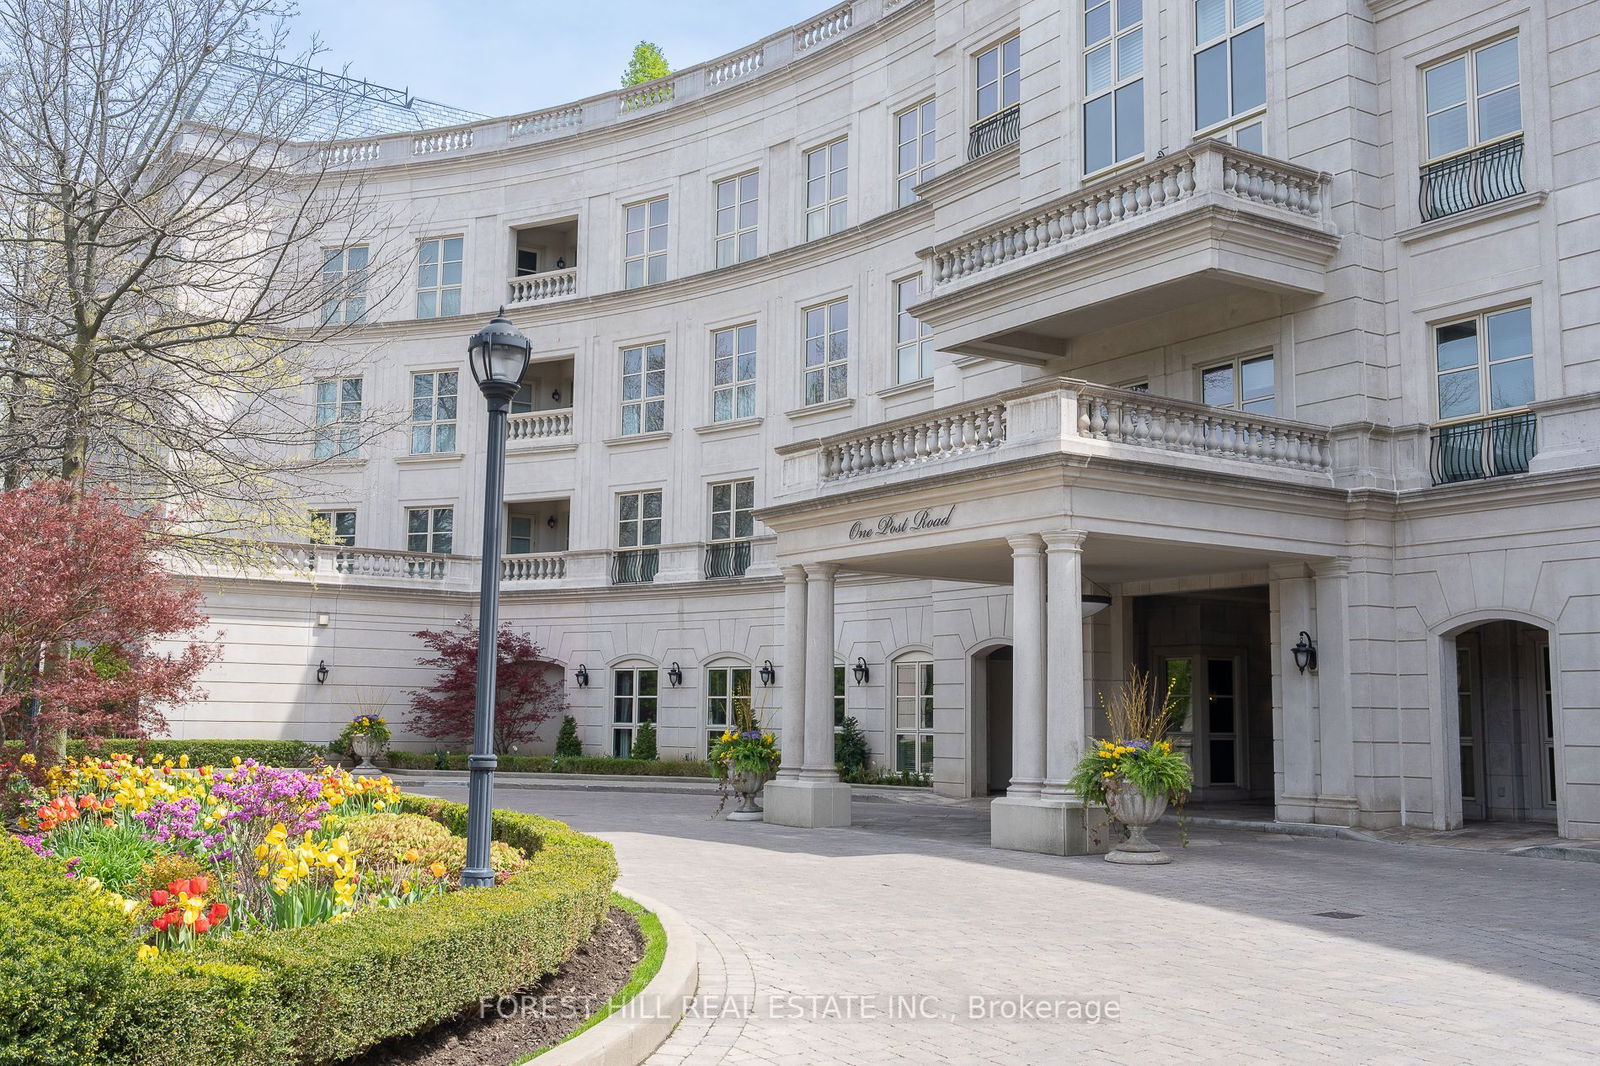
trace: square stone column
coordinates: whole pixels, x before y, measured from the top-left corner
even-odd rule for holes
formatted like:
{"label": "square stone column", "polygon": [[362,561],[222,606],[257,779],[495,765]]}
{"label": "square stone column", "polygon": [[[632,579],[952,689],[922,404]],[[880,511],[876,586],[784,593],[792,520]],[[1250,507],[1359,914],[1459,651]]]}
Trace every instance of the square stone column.
{"label": "square stone column", "polygon": [[1317,672],[1319,741],[1318,747],[1319,787],[1316,821],[1354,824],[1356,810],[1354,762],[1354,724],[1349,629],[1349,561],[1341,558],[1314,567],[1316,629],[1313,634],[1319,661]]}
{"label": "square stone column", "polygon": [[1276,796],[1276,817],[1283,821],[1312,822],[1316,792],[1316,764],[1318,729],[1316,698],[1317,675],[1298,671],[1291,652],[1303,631],[1314,630],[1313,585],[1304,564],[1294,563],[1269,568],[1269,593],[1275,626],[1270,650],[1274,691],[1274,734],[1281,753],[1279,787]]}
{"label": "square stone column", "polygon": [[[804,663],[799,671],[790,666],[791,680],[797,672],[803,677],[803,700],[797,735],[785,742],[802,746],[798,775],[770,781],[764,790],[765,822],[803,828],[836,827],[850,825],[850,787],[839,781],[834,760],[833,702],[834,626],[834,591],[836,568],[832,563],[806,564],[803,585],[786,577],[786,627],[796,618],[803,618]],[[798,638],[792,630],[786,634],[786,648]],[[783,768],[791,768],[792,755],[785,757]],[[786,681],[786,694],[797,683]],[[804,612],[798,609],[803,598]]]}
{"label": "square stone column", "polygon": [[806,574],[802,566],[787,566],[781,569],[784,583],[784,619],[785,631],[782,692],[783,698],[779,722],[780,764],[777,776],[780,780],[799,779],[803,762],[805,730],[804,718],[806,675],[807,628],[806,605]]}

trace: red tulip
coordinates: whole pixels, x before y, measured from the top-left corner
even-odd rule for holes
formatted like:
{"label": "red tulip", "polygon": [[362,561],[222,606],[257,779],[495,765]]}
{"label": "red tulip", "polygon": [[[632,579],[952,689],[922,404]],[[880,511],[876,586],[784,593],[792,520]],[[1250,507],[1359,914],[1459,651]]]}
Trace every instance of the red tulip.
{"label": "red tulip", "polygon": [[170,924],[180,923],[182,919],[182,913],[180,909],[176,908],[171,908],[161,916]]}
{"label": "red tulip", "polygon": [[210,918],[213,923],[219,922],[225,919],[229,913],[229,909],[226,904],[218,902],[212,904],[209,910],[209,914]]}
{"label": "red tulip", "polygon": [[150,897],[151,904],[158,907],[166,906],[169,900],[169,893],[164,890],[156,889],[151,892]]}
{"label": "red tulip", "polygon": [[157,932],[164,931],[168,923],[166,915],[160,915],[152,921],[152,926]]}
{"label": "red tulip", "polygon": [[208,932],[211,927],[211,922],[206,916],[202,915],[194,921],[194,930],[196,934],[202,934]]}
{"label": "red tulip", "polygon": [[116,824],[114,819],[109,817],[101,819],[104,827],[112,827]]}
{"label": "red tulip", "polygon": [[204,895],[208,892],[209,886],[209,881],[207,877],[202,876],[191,879],[191,895]]}

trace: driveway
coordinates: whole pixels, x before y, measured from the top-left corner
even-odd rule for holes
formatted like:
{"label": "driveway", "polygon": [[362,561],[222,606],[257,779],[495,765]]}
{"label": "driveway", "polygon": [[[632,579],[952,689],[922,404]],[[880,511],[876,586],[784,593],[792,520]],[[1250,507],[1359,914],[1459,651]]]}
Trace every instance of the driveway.
{"label": "driveway", "polygon": [[[715,801],[704,796],[500,789],[497,805],[554,817],[613,842],[625,884],[677,908],[700,937],[702,976],[697,1011],[649,1061],[653,1064],[836,1064],[1271,1063],[1594,1063],[1600,1043],[1600,864],[1549,861],[1484,852],[1195,829],[1186,850],[1167,826],[1152,834],[1177,856],[1169,867],[1139,868],[989,849],[983,806],[925,800],[856,802],[853,828],[809,831],[711,818]],[[465,787],[442,783],[417,790],[464,801]]]}

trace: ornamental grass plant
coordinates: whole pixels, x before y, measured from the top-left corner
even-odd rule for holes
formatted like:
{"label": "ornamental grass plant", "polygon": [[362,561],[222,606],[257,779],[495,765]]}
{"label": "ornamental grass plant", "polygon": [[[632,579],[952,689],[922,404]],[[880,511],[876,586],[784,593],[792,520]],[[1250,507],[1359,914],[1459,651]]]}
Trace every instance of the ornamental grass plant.
{"label": "ornamental grass plant", "polygon": [[1192,772],[1188,762],[1165,737],[1168,730],[1181,723],[1185,709],[1172,683],[1159,695],[1151,674],[1132,667],[1128,678],[1108,701],[1102,693],[1101,703],[1111,728],[1112,737],[1095,739],[1074,770],[1069,786],[1079,795],[1097,804],[1107,804],[1110,795],[1122,788],[1131,786],[1150,796],[1164,796],[1171,804],[1181,804],[1192,787]]}

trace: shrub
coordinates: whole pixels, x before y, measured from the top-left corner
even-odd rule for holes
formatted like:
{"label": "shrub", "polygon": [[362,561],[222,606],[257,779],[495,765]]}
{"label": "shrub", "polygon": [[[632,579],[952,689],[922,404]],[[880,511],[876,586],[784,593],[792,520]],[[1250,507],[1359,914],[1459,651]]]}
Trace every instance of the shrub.
{"label": "shrub", "polygon": [[[546,756],[502,756],[498,757],[498,770],[505,772],[561,773],[634,776],[705,777],[715,777],[711,764],[703,760],[689,759],[660,759],[652,761],[594,756],[573,758]],[[467,756],[463,754],[424,753],[393,751],[387,756],[390,766],[396,769],[428,770],[432,769],[463,770],[467,769]]]}
{"label": "shrub", "polygon": [[252,759],[265,765],[290,767],[310,765],[313,759],[327,754],[326,747],[297,740],[221,740],[207,739],[185,740],[106,739],[100,741],[91,751],[84,741],[70,741],[67,746],[67,755],[92,755],[101,757],[114,753],[127,753],[151,761],[188,755],[191,766],[228,764],[235,757],[243,760]]}
{"label": "shrub", "polygon": [[562,758],[583,757],[583,751],[577,728],[577,722],[573,716],[567,715],[564,719],[556,741],[555,750],[555,756]]}
{"label": "shrub", "polygon": [[[465,864],[466,840],[452,833],[438,822],[417,814],[376,813],[341,820],[340,827],[352,846],[365,854],[367,863],[379,874],[393,873],[405,867],[425,868],[436,862],[443,863],[452,877],[459,877]],[[520,851],[501,841],[492,841],[491,846],[491,867],[498,874],[512,874],[527,866],[528,860]],[[408,861],[397,857],[413,849],[417,857]]]}
{"label": "shrub", "polygon": [[65,877],[59,863],[39,858],[6,834],[0,833],[0,960],[0,1065],[13,1066],[94,1061],[108,1033],[114,1031],[135,964],[137,945],[129,921],[103,900],[94,898],[82,883]]}
{"label": "shrub", "polygon": [[630,759],[641,761],[655,761],[657,757],[657,735],[654,723],[644,722],[638,728],[631,751]]}
{"label": "shrub", "polygon": [[854,716],[845,718],[841,730],[835,735],[835,758],[841,777],[865,772],[870,759],[870,748],[868,739]]}

